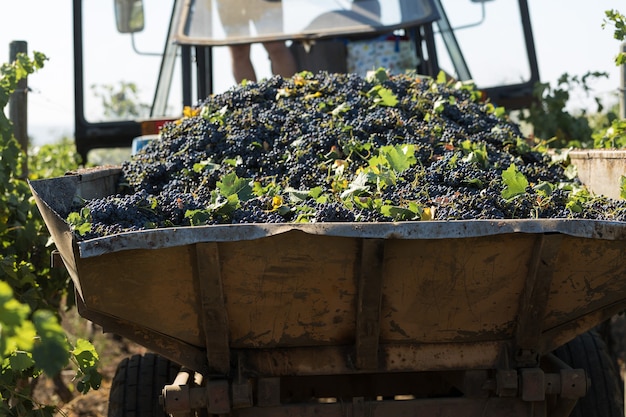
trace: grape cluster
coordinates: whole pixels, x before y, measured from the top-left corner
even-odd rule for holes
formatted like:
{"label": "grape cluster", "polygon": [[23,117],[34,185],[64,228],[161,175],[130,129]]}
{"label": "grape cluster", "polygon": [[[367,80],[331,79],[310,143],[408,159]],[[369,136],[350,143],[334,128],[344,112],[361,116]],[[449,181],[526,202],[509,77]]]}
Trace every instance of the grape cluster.
{"label": "grape cluster", "polygon": [[[528,218],[583,218],[626,221],[626,203],[599,197],[579,202],[575,209],[571,204],[570,189],[556,186],[569,181],[562,164],[553,162],[547,154],[534,150],[524,138],[518,125],[496,112],[491,104],[480,100],[475,90],[403,75],[382,79],[367,79],[354,74],[304,73],[290,78],[274,77],[258,83],[248,82],[200,102],[196,114],[165,125],[157,138],[121,166],[120,194],[85,202],[93,228],[84,238],[149,228],[192,225],[188,212],[218,206],[225,199],[216,192],[228,174],[253,181],[261,189],[272,189],[276,191],[248,196],[229,210],[218,209],[203,218],[203,224],[231,223],[338,222],[376,222],[399,220],[380,210],[380,206],[404,207],[411,202],[429,210],[426,219],[438,220]],[[350,201],[341,194],[383,146],[413,145],[415,162],[389,183],[368,194],[369,201],[356,194]],[[525,193],[509,199],[503,197],[502,172],[513,164],[529,183]],[[317,188],[325,198],[300,201],[292,197],[288,190],[310,191]],[[555,185],[550,193],[540,192],[535,186],[541,182]],[[392,95],[396,102],[384,101]]]}

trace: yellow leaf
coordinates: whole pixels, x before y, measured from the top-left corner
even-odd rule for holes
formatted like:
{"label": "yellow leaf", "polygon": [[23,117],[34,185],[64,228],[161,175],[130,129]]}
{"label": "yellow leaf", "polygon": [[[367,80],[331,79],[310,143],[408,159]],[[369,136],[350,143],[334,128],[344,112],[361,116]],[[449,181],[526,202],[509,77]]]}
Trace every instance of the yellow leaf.
{"label": "yellow leaf", "polygon": [[282,206],[283,204],[283,198],[280,196],[274,196],[272,199],[272,205],[273,209],[276,209]]}

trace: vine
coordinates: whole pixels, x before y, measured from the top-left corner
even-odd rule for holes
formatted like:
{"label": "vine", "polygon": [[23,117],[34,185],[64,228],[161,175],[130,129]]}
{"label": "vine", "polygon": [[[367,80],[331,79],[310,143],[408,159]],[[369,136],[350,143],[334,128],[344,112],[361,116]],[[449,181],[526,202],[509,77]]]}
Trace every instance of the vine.
{"label": "vine", "polygon": [[[58,315],[62,300],[70,294],[71,282],[65,270],[50,268],[51,249],[48,232],[33,200],[28,184],[21,178],[27,157],[14,137],[12,124],[5,115],[4,111],[0,111],[0,235],[3,250],[0,256],[0,415],[21,417],[40,416],[52,416],[55,411],[54,405],[36,403],[32,397],[32,389],[43,374],[53,378],[71,364],[77,372],[77,388],[81,393],[100,386],[100,376],[97,370],[98,356],[91,343],[83,340],[69,341],[60,323]],[[31,59],[25,54],[19,54],[13,63],[3,64],[0,68],[0,109],[4,110],[19,81],[43,67],[46,57],[36,51]],[[35,158],[31,178],[46,176],[51,172],[38,173],[36,169],[46,164]],[[66,160],[70,165],[77,161],[77,156],[72,156]]]}

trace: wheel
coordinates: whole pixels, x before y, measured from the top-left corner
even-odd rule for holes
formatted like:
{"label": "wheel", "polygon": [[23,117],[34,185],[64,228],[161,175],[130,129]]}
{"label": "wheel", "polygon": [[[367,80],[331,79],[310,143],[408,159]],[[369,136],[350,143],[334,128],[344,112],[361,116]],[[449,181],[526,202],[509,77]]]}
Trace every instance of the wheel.
{"label": "wheel", "polygon": [[577,404],[572,412],[570,417],[624,417],[622,383],[605,344],[597,333],[592,331],[583,334],[556,350],[554,354],[574,369],[584,369],[591,380],[591,386],[586,396],[578,400]]}
{"label": "wheel", "polygon": [[180,366],[156,354],[148,353],[144,355],[133,355],[119,363],[113,380],[109,396],[109,402],[108,417],[168,417],[159,403],[159,397],[164,386],[173,382],[179,370]]}

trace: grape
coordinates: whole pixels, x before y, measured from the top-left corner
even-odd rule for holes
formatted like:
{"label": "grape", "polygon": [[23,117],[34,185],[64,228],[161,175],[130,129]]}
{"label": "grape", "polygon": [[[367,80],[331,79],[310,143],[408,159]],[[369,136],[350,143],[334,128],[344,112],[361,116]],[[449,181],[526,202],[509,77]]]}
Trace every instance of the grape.
{"label": "grape", "polygon": [[[430,79],[400,75],[381,81],[367,79],[354,74],[332,74],[321,72],[298,74],[290,79],[276,76],[261,82],[249,82],[208,98],[198,104],[199,114],[164,125],[158,137],[121,166],[120,194],[87,201],[72,208],[76,212],[87,206],[92,229],[82,239],[150,228],[212,224],[315,222],[385,222],[406,219],[419,219],[427,208],[433,220],[513,219],[532,218],[579,218],[624,221],[626,217],[626,202],[574,193],[580,182],[566,177],[564,164],[553,162],[547,154],[534,150],[522,134],[520,127],[505,116],[497,116],[490,104],[479,100],[471,88],[436,83]],[[511,198],[505,199],[502,172],[513,165],[527,182],[527,189]],[[397,169],[397,156],[374,170],[371,165],[376,157],[382,158],[386,148],[412,146],[412,163]],[[246,193],[237,194],[236,205],[223,194],[233,176],[255,185]],[[363,186],[357,184],[364,174],[376,177]],[[394,105],[384,101],[391,96],[398,100]],[[203,210],[206,216],[189,215]],[[307,196],[295,198],[294,191]]]}

